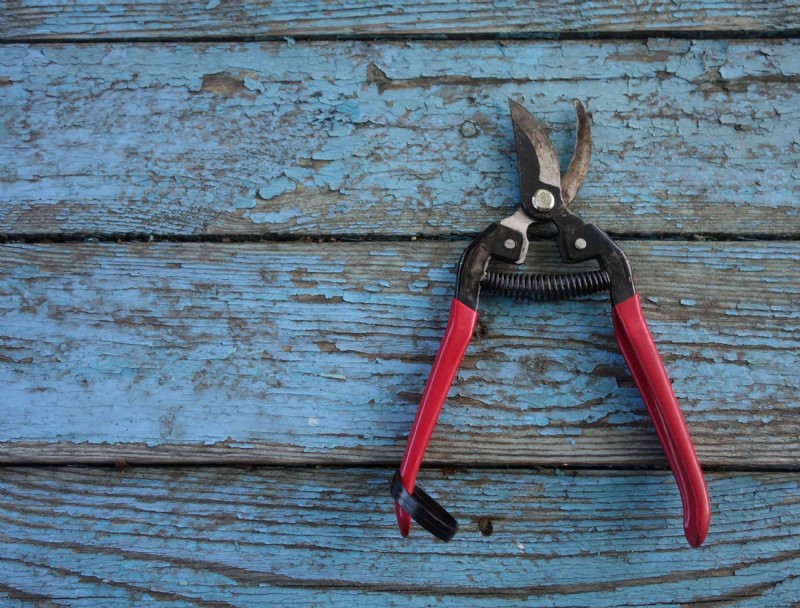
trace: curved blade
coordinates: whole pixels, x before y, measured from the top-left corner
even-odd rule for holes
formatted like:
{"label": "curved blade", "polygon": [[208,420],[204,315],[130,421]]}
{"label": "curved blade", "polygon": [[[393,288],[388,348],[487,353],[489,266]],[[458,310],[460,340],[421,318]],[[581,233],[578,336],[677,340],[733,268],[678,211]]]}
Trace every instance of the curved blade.
{"label": "curved blade", "polygon": [[560,188],[560,170],[558,160],[551,142],[542,126],[527,110],[513,100],[509,100],[509,104],[513,122],[516,145],[521,197],[522,201],[530,201],[542,182],[554,188]]}
{"label": "curved blade", "polygon": [[583,104],[576,98],[573,102],[575,109],[577,122],[575,151],[569,166],[561,180],[562,201],[567,205],[572,201],[587,175],[591,153],[591,134],[589,122]]}

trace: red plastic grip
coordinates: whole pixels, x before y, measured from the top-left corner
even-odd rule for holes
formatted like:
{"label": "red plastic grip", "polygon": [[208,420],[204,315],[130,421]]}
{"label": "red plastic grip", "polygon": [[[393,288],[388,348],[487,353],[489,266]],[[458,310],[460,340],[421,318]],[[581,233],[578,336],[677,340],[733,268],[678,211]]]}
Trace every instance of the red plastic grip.
{"label": "red plastic grip", "polygon": [[[408,493],[413,493],[418,472],[443,404],[448,393],[472,336],[477,318],[477,312],[454,298],[451,303],[447,327],[428,378],[408,440],[400,468],[400,476],[403,486]],[[402,536],[408,536],[410,529],[410,516],[395,503],[395,511]]]}
{"label": "red plastic grip", "polygon": [[692,547],[700,547],[706,536],[710,523],[710,512],[708,492],[689,432],[673,392],[672,386],[644,317],[638,294],[613,306],[613,323],[618,344],[650,415],[671,467],[679,489],[683,506],[683,525],[686,538]]}

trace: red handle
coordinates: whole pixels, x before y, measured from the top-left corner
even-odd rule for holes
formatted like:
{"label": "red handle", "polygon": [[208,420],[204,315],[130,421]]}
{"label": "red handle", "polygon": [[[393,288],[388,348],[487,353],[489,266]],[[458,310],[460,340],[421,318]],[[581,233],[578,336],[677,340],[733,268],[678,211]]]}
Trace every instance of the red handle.
{"label": "red handle", "polygon": [[684,419],[672,390],[672,386],[643,315],[638,294],[634,295],[613,307],[613,324],[620,349],[643,399],[663,447],[678,485],[683,505],[683,524],[686,538],[692,547],[700,547],[706,536],[710,522],[709,498],[701,469]]}
{"label": "red handle", "polygon": [[[400,476],[403,486],[409,494],[413,492],[418,471],[442,407],[472,336],[477,318],[477,312],[454,298],[451,305],[447,327],[428,378],[409,437],[400,468]],[[410,516],[395,503],[395,511],[402,536],[407,536],[410,529]]]}

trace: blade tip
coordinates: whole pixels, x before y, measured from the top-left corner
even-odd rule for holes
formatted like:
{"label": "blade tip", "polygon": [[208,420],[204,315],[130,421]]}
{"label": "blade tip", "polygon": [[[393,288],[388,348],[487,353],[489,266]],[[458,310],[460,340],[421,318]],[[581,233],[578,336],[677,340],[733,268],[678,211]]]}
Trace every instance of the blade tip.
{"label": "blade tip", "polygon": [[519,125],[523,123],[527,120],[531,120],[537,122],[531,113],[521,104],[512,99],[508,99],[512,121],[515,125]]}

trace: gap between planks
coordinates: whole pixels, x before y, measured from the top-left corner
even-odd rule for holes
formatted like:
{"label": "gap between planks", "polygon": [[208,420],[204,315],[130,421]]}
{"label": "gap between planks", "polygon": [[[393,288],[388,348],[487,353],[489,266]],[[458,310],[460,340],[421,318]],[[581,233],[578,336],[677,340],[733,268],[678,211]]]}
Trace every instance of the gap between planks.
{"label": "gap between planks", "polygon": [[[86,460],[67,461],[63,459],[50,461],[42,459],[33,461],[16,461],[9,463],[0,462],[0,469],[55,469],[77,467],[92,470],[162,469],[166,471],[175,470],[224,469],[256,472],[270,470],[304,471],[325,469],[345,472],[355,470],[395,470],[400,462],[388,460],[341,462],[283,462],[258,463],[247,460],[226,459],[217,461],[209,460],[174,459],[161,461],[118,458],[114,461],[105,458],[94,461]],[[622,463],[564,464],[563,465],[514,462],[505,463],[493,462],[452,462],[433,464],[424,461],[419,471],[435,474],[451,474],[457,471],[534,471],[541,474],[560,474],[567,475],[579,473],[667,473],[672,472],[668,464],[640,464],[634,465]],[[756,464],[738,463],[734,465],[703,465],[703,474],[725,474],[800,473],[800,465]]]}
{"label": "gap between planks", "polygon": [[782,39],[790,40],[800,38],[800,28],[793,27],[781,30],[719,30],[671,30],[667,29],[629,32],[505,33],[426,34],[420,33],[363,35],[353,34],[307,34],[178,36],[172,35],[160,37],[134,36],[119,37],[105,36],[53,36],[10,38],[0,39],[0,45],[27,44],[33,46],[45,45],[126,44],[236,44],[259,43],[284,43],[301,44],[305,42],[437,42],[446,41],[463,42],[520,41],[635,41],[664,39],[687,40],[723,40],[752,41]]}
{"label": "gap between planks", "polygon": [[[352,234],[325,233],[313,234],[269,233],[230,233],[189,235],[146,233],[73,233],[0,233],[0,244],[28,243],[34,244],[87,243],[197,243],[253,243],[286,242],[325,243],[356,242],[395,243],[431,241],[449,241],[466,243],[480,234],[479,232],[427,234],[382,234],[378,233]],[[797,241],[800,237],[800,232],[775,232],[765,235],[756,233],[722,232],[684,234],[677,232],[653,232],[645,233],[605,231],[609,236],[618,241],[654,241],[693,242],[702,241],[719,242],[730,241],[737,242],[760,241]],[[551,226],[543,224],[539,226],[533,225],[528,234],[529,242],[554,242]]]}

